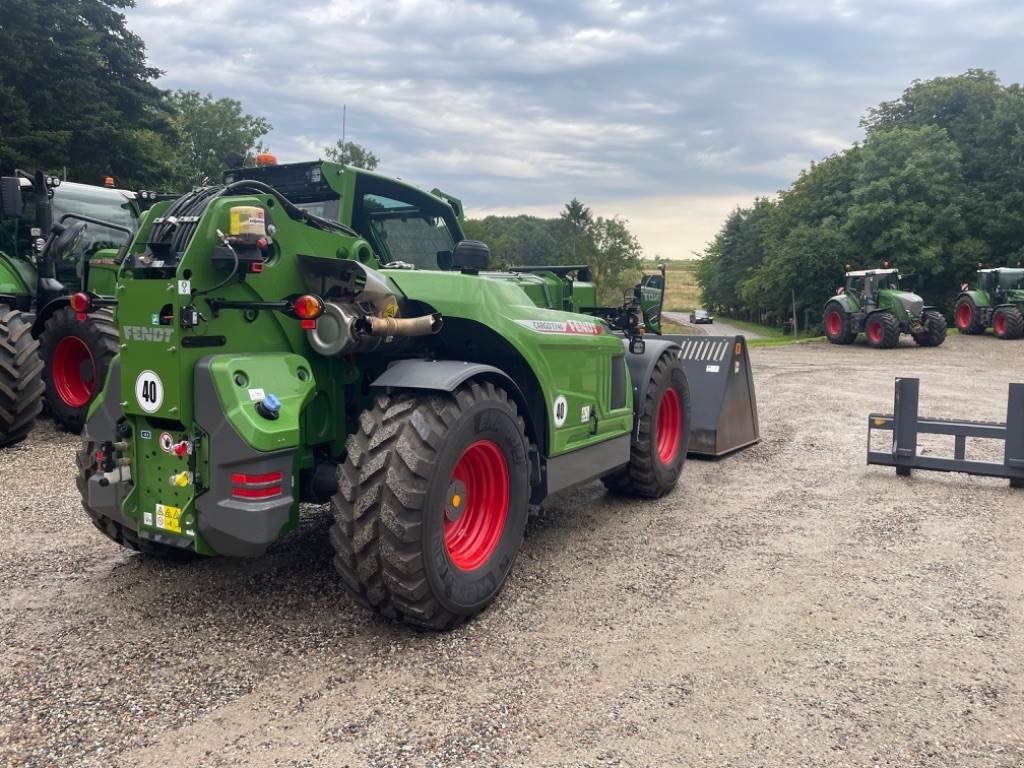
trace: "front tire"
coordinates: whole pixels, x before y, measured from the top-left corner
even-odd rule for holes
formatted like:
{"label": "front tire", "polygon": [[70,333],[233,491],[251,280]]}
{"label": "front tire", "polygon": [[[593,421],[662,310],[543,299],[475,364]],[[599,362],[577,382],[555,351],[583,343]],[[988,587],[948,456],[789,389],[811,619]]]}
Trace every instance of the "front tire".
{"label": "front tire", "polygon": [[1015,307],[1003,307],[996,310],[993,317],[993,328],[996,334],[1000,339],[1013,340],[1021,338],[1024,334],[1024,315]]}
{"label": "front tire", "polygon": [[38,352],[38,343],[31,335],[31,325],[20,311],[14,310],[5,305],[0,305],[0,449],[22,441],[30,432],[41,409],[44,388],[43,377],[43,363]]}
{"label": "front tire", "polygon": [[348,438],[346,459],[338,469],[339,491],[333,500],[335,520],[330,536],[336,553],[334,563],[345,584],[357,599],[385,617],[429,629],[451,629],[479,613],[493,601],[507,579],[522,543],[530,498],[529,445],[516,406],[504,390],[488,382],[471,382],[448,394],[419,395],[407,392],[378,397],[373,407],[362,413],[358,429]]}
{"label": "front tire", "polygon": [[947,335],[947,324],[944,316],[936,310],[924,310],[922,314],[922,331],[914,336],[915,343],[923,347],[937,347],[942,345]]}
{"label": "front tire", "polygon": [[889,349],[894,348],[898,345],[900,333],[899,323],[889,311],[881,311],[873,314],[868,317],[865,329],[869,345],[876,348]]}
{"label": "front tire", "polygon": [[85,320],[79,321],[71,307],[64,307],[53,314],[47,321],[39,340],[42,358],[45,364],[46,404],[58,427],[74,434],[80,433],[84,425],[89,406],[103,384],[110,364],[119,351],[118,336],[111,309],[101,309],[89,315]]}
{"label": "front tire", "polygon": [[681,362],[670,352],[665,352],[659,359],[650,378],[631,450],[629,464],[602,479],[606,487],[613,492],[640,498],[659,498],[670,492],[676,485],[684,465],[688,448],[690,429],[690,398],[687,378]]}
{"label": "front tire", "polygon": [[970,296],[964,296],[957,302],[954,315],[955,323],[959,332],[965,335],[976,335],[985,332],[985,326],[981,319],[981,311]]}
{"label": "front tire", "polygon": [[823,319],[827,337],[829,342],[834,344],[845,345],[851,344],[856,339],[856,332],[852,326],[852,318],[838,303],[831,303],[826,308]]}

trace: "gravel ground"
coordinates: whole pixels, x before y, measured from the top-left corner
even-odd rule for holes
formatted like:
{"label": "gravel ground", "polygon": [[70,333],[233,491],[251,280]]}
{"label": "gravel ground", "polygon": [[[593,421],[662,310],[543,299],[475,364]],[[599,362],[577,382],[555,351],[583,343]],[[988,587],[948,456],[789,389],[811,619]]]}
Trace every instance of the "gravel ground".
{"label": "gravel ground", "polygon": [[608,497],[597,483],[553,500],[531,524],[524,551],[500,600],[476,621],[448,635],[419,634],[376,621],[343,594],[330,564],[326,509],[310,508],[302,528],[258,561],[211,560],[174,568],[131,556],[99,536],[80,511],[72,480],[74,440],[42,425],[23,446],[0,452],[4,491],[0,505],[0,764],[38,766],[428,766],[863,765],[1020,766],[1024,763],[1024,495],[995,480],[925,473],[906,479],[864,463],[866,415],[891,406],[893,376],[922,376],[922,414],[1002,420],[1008,380],[1024,378],[1024,344],[952,336],[942,349],[875,350],[810,344],[753,352],[764,442],[719,463],[690,461],[678,490],[662,501],[639,504]]}

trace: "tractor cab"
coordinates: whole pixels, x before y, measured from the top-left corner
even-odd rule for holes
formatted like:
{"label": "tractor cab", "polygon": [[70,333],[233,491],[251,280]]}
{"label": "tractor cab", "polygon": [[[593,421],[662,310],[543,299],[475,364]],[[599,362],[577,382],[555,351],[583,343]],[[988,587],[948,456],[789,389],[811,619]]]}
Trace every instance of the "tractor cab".
{"label": "tractor cab", "polygon": [[879,304],[879,295],[882,290],[899,291],[901,276],[896,269],[852,270],[846,273],[845,294],[856,298],[862,306],[873,306]]}
{"label": "tractor cab", "polygon": [[998,302],[1006,301],[1010,293],[1014,291],[1024,290],[1024,268],[1003,268],[982,269],[978,271],[978,289],[992,294]]}

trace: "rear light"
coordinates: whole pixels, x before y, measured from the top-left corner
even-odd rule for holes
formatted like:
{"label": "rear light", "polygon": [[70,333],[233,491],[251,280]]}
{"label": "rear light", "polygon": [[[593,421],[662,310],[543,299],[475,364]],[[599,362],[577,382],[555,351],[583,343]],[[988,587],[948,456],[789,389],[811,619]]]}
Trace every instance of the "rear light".
{"label": "rear light", "polygon": [[296,316],[302,320],[314,320],[323,314],[324,306],[323,302],[319,297],[312,295],[303,295],[296,298],[293,302],[293,310]]}
{"label": "rear light", "polygon": [[247,499],[265,499],[281,495],[282,489],[283,475],[280,471],[256,475],[235,472],[232,476],[232,497]]}
{"label": "rear light", "polygon": [[86,314],[91,308],[91,298],[88,293],[82,292],[77,292],[79,293],[72,294],[69,299],[69,304],[72,310],[78,314]]}

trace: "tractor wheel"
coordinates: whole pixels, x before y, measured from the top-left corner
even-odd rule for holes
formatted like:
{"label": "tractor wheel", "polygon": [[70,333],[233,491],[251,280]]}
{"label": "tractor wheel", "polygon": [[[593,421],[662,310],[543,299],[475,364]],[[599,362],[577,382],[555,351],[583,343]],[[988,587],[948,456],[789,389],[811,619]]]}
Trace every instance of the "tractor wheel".
{"label": "tractor wheel", "polygon": [[1003,307],[996,310],[993,317],[993,328],[996,334],[1000,339],[1013,340],[1021,338],[1024,333],[1024,315],[1015,307]]}
{"label": "tractor wheel", "polygon": [[965,296],[957,302],[955,309],[955,323],[959,332],[966,335],[976,335],[984,332],[985,327],[981,320],[981,311],[969,296]]}
{"label": "tractor wheel", "polygon": [[41,409],[44,388],[43,379],[43,364],[38,352],[38,343],[31,334],[31,325],[20,311],[14,310],[5,305],[0,305],[0,449],[21,442],[30,431]]}
{"label": "tractor wheel", "polygon": [[530,497],[529,446],[517,409],[504,390],[487,382],[469,382],[450,394],[421,394],[406,392],[378,397],[373,407],[361,413],[358,429],[348,438],[346,459],[338,470],[339,491],[332,500],[335,519],[330,538],[336,553],[334,563],[348,589],[361,602],[385,617],[432,629],[447,630],[478,614],[494,600],[509,574],[522,544]]}
{"label": "tractor wheel", "polygon": [[103,384],[110,363],[119,351],[118,336],[111,309],[102,309],[89,315],[85,320],[79,321],[71,307],[65,307],[54,313],[45,324],[39,340],[43,359],[45,363],[46,403],[58,427],[72,433],[81,433],[89,406]]}
{"label": "tractor wheel", "polygon": [[899,341],[900,331],[899,323],[889,311],[881,311],[873,314],[868,317],[865,329],[869,344],[873,347],[887,349],[896,347]]}
{"label": "tractor wheel", "polygon": [[87,440],[83,440],[76,454],[77,473],[76,484],[80,494],[83,508],[96,528],[108,538],[123,547],[138,552],[143,555],[171,562],[186,562],[194,559],[197,555],[194,551],[166,545],[139,537],[137,532],[89,507],[87,503],[88,495],[87,488],[89,479],[98,471],[96,458],[97,444]]}
{"label": "tractor wheel", "polygon": [[601,479],[611,492],[642,498],[659,498],[670,492],[676,485],[683,468],[688,448],[690,427],[690,398],[687,378],[681,362],[670,353],[665,353],[659,359],[649,382],[638,425],[637,436],[632,443],[629,465]]}
{"label": "tractor wheel", "polygon": [[925,310],[922,314],[922,331],[913,337],[916,343],[923,347],[938,347],[945,341],[947,333],[947,324],[944,316],[936,310]]}
{"label": "tractor wheel", "polygon": [[856,332],[852,327],[852,320],[849,314],[837,303],[831,303],[826,308],[823,321],[829,343],[845,345],[852,343],[856,337]]}

